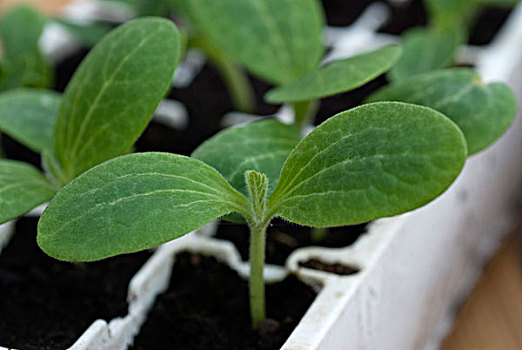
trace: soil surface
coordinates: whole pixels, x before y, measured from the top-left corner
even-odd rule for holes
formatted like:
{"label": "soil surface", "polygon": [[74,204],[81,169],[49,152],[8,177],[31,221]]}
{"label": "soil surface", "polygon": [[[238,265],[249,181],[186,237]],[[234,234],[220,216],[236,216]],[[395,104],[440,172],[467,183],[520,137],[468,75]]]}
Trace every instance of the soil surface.
{"label": "soil surface", "polygon": [[252,331],[250,327],[248,296],[248,282],[240,278],[236,272],[212,258],[188,254],[183,254],[177,257],[168,291],[159,297],[140,333],[135,340],[134,350],[174,349],[179,350],[194,350],[198,349],[215,350],[275,350],[281,347],[315,298],[315,292],[292,276],[279,283],[266,286],[267,315],[268,319],[260,327],[260,331]]}
{"label": "soil surface", "polygon": [[0,346],[13,347],[26,350],[39,349],[65,349],[72,345],[95,320],[102,319],[109,321],[115,317],[127,315],[127,291],[129,281],[150,256],[148,252],[120,256],[99,262],[80,265],[58,261],[45,255],[36,245],[36,218],[21,218],[16,225],[16,231],[9,244],[0,255]]}
{"label": "soil surface", "polygon": [[355,274],[361,271],[356,267],[337,263],[335,264],[328,264],[316,259],[312,259],[307,261],[299,263],[299,266],[311,269],[319,270],[345,276]]}
{"label": "soil surface", "polygon": [[[319,240],[314,239],[311,229],[307,227],[291,224],[279,219],[275,219],[267,229],[266,252],[266,263],[280,265],[284,265],[289,255],[296,249],[309,246],[317,246],[337,248],[351,245],[362,234],[366,231],[366,224],[331,228],[327,230],[324,236]],[[244,224],[222,222],[219,227],[215,237],[231,241],[237,248],[243,260],[247,262],[249,255],[250,236],[248,227]]]}
{"label": "soil surface", "polygon": [[486,45],[490,43],[507,19],[511,11],[509,8],[487,7],[480,14],[476,20],[470,32],[469,44],[474,45]]}

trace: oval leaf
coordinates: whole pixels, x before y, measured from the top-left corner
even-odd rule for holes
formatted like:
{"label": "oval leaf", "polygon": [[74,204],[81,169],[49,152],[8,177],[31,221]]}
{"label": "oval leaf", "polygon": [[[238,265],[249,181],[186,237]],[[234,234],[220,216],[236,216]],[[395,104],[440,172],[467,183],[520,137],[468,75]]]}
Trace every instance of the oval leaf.
{"label": "oval leaf", "polygon": [[267,101],[274,104],[288,102],[295,102],[321,98],[352,90],[361,86],[372,80],[392,67],[400,56],[401,50],[399,46],[394,45],[382,48],[372,52],[333,62],[318,68],[295,82],[274,89],[268,92],[266,96]]}
{"label": "oval leaf", "polygon": [[269,207],[272,212],[292,222],[304,225],[323,227],[362,223],[381,217],[395,215],[414,209],[427,203],[443,192],[453,181],[459,173],[466,159],[466,143],[458,127],[442,114],[426,107],[393,102],[386,102],[365,105],[339,114],[327,120],[300,142],[284,164],[279,183],[269,199]]}
{"label": "oval leaf", "polygon": [[0,224],[10,220],[26,213],[32,209],[50,199],[55,193],[55,188],[37,169],[32,166],[22,162],[2,159],[0,162]]}
{"label": "oval leaf", "polygon": [[464,33],[457,27],[452,27],[444,31],[440,32],[423,29],[414,29],[406,33],[402,39],[403,53],[396,65],[392,68],[388,74],[389,79],[395,81],[408,78],[418,74],[433,71],[447,66],[453,62],[457,50],[464,41]]}
{"label": "oval leaf", "polygon": [[144,18],[129,22],[117,28],[99,42],[79,67],[66,89],[60,109],[55,131],[55,153],[66,177],[69,181],[77,175],[91,167],[106,160],[124,153],[135,141],[144,129],[170,85],[175,68],[180,57],[180,38],[177,30],[170,20],[155,18]]}
{"label": "oval leaf", "polygon": [[190,0],[190,15],[196,23],[196,28],[232,57],[244,64],[252,73],[275,84],[283,84],[293,81],[314,69],[323,55],[322,34],[324,23],[323,15],[319,3],[315,0],[206,0]]}
{"label": "oval leaf", "polygon": [[94,167],[72,181],[57,194],[42,216],[38,226],[38,244],[48,254],[58,259],[72,261],[93,261],[124,253],[129,253],[151,248],[184,235],[219,217],[235,210],[241,210],[246,198],[233,189],[216,170],[198,160],[178,155],[163,153],[143,153],[119,157]]}
{"label": "oval leaf", "polygon": [[496,83],[486,84],[482,83],[477,73],[468,69],[449,69],[420,75],[406,80],[397,82],[383,88],[370,97],[370,101],[400,101],[418,104],[430,107],[439,111],[454,121],[462,130],[468,143],[469,154],[473,154],[487,147],[502,135],[512,123],[516,115],[517,107],[516,97],[506,84]]}
{"label": "oval leaf", "polygon": [[10,91],[0,95],[0,130],[19,142],[36,152],[41,153],[44,149],[53,150],[53,134],[54,126],[61,98],[59,94],[52,91],[42,90],[31,90],[19,89],[21,90]]}
{"label": "oval leaf", "polygon": [[248,123],[224,130],[202,144],[194,152],[191,156],[203,161],[216,169],[238,190],[245,195],[249,195],[245,180],[245,171],[250,170],[255,170],[266,175],[269,183],[269,194],[273,189],[279,178],[283,163],[300,140],[300,136],[296,127],[292,125],[286,125],[273,119]]}

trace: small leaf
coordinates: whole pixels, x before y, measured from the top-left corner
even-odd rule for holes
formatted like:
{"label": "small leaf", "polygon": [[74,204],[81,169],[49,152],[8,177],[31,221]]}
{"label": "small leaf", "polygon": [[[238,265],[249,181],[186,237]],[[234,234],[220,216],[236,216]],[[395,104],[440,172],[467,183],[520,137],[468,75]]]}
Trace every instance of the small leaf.
{"label": "small leaf", "polygon": [[97,164],[124,153],[134,142],[143,131],[170,85],[175,68],[180,57],[180,35],[170,20],[155,18],[142,18],[127,23],[117,28],[98,43],[77,70],[65,92],[56,122],[54,152],[68,180]]}
{"label": "small leaf", "polygon": [[278,87],[268,92],[266,96],[267,101],[274,104],[288,102],[295,102],[321,98],[352,90],[365,84],[385,72],[393,66],[401,54],[401,47],[394,45],[381,48],[372,52],[329,63],[325,66],[318,68],[296,81],[292,83]]}
{"label": "small leaf", "polygon": [[457,126],[443,115],[429,108],[396,102],[385,102],[365,105],[339,114],[327,120],[301,141],[284,164],[279,183],[269,199],[268,211],[292,222],[304,225],[323,227],[362,223],[385,216],[396,215],[424,205],[442,193],[456,178],[464,164],[467,155],[464,137]]}
{"label": "small leaf", "polygon": [[57,194],[43,214],[38,226],[38,244],[48,254],[58,259],[72,261],[93,261],[120,254],[133,252],[151,248],[184,235],[225,214],[249,206],[246,198],[233,189],[216,170],[196,159],[167,153],[142,153],[119,157],[94,167],[72,181]]}
{"label": "small leaf", "polygon": [[25,5],[21,5],[14,8],[7,12],[0,20],[0,35],[2,43],[3,55],[4,59],[13,61],[28,55],[33,55],[38,49],[38,41],[43,31],[46,20],[33,8]]}
{"label": "small leaf", "polygon": [[483,84],[478,74],[471,70],[462,68],[443,70],[419,75],[409,79],[397,82],[383,88],[370,97],[369,101],[399,101],[423,105],[438,110],[454,121],[462,130],[468,143],[469,154],[473,154],[489,146],[506,131],[513,121],[517,110],[517,101],[512,91],[505,84],[499,83]]}
{"label": "small leaf", "polygon": [[200,145],[193,153],[192,157],[203,161],[216,169],[238,190],[245,195],[249,195],[245,179],[245,172],[250,169],[267,175],[269,186],[268,194],[272,192],[278,180],[283,163],[300,140],[299,132],[294,126],[283,124],[273,119],[263,120],[263,121],[247,123],[224,130]]}
{"label": "small leaf", "polygon": [[52,91],[44,90],[37,90],[21,89],[7,92],[0,95],[0,130],[19,142],[36,152],[40,153],[45,149],[53,150],[53,131],[57,113],[61,98],[59,94]]}
{"label": "small leaf", "polygon": [[55,193],[55,188],[37,169],[32,166],[22,162],[2,159],[0,162],[0,224],[24,214],[39,205],[50,199]]}
{"label": "small leaf", "polygon": [[243,64],[254,74],[275,84],[283,84],[296,80],[316,67],[323,54],[322,33],[324,24],[324,20],[320,5],[317,0],[207,0],[190,0],[190,14],[198,30],[228,54]]}
{"label": "small leaf", "polygon": [[388,74],[388,78],[395,81],[411,77],[417,74],[436,70],[447,66],[453,62],[457,50],[464,41],[464,34],[460,27],[451,27],[441,32],[424,29],[413,29],[404,34],[402,41],[403,49],[403,53],[396,65],[392,68]]}

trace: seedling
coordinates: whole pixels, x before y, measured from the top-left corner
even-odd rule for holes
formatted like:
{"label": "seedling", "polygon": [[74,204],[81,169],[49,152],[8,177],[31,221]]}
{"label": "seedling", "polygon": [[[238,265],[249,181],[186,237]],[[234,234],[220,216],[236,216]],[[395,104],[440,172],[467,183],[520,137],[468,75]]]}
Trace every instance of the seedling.
{"label": "seedling", "polygon": [[442,193],[459,174],[467,155],[466,143],[460,129],[444,115],[429,108],[396,102],[382,102],[362,106],[339,114],[326,121],[302,140],[296,127],[269,120],[247,124],[226,130],[201,145],[191,158],[174,154],[160,153],[131,154],[113,159],[88,170],[64,187],[54,198],[42,216],[38,226],[38,244],[48,254],[58,259],[69,261],[92,261],[151,248],[182,236],[224,215],[236,212],[248,222],[251,232],[250,265],[250,294],[252,326],[256,327],[265,316],[263,272],[266,227],[275,216],[291,222],[316,227],[326,227],[361,223],[381,217],[396,215],[424,205]]}
{"label": "seedling", "polygon": [[0,40],[2,44],[2,57],[0,61],[0,92],[15,88],[24,87],[46,88],[52,85],[53,79],[53,73],[51,68],[39,50],[38,43],[44,28],[46,20],[41,14],[31,7],[25,6],[18,6],[6,12],[0,19]]}
{"label": "seedling", "polygon": [[[210,59],[222,65],[231,59],[222,56],[223,52],[229,57],[245,66],[253,74],[277,87],[265,96],[268,103],[293,103],[295,112],[295,122],[301,129],[309,123],[315,112],[316,101],[321,98],[352,90],[363,85],[391,68],[400,56],[401,50],[398,46],[390,46],[376,50],[366,54],[332,62],[325,66],[319,65],[325,51],[322,39],[324,24],[324,16],[320,3],[316,0],[246,0],[239,3],[234,0],[191,0],[177,2],[181,12],[188,18],[193,28],[191,35],[193,45],[202,47],[206,52],[211,52]],[[229,90],[243,92],[248,88],[238,86]],[[228,84],[234,86],[234,80]],[[240,79],[235,75],[235,81]]]}
{"label": "seedling", "polygon": [[41,153],[46,174],[41,173],[29,164],[11,160],[0,160],[0,224],[25,213],[54,196],[58,189],[89,168],[114,157],[124,154],[141,134],[170,85],[174,71],[180,56],[181,47],[179,34],[175,26],[168,20],[156,18],[143,18],[126,24],[116,29],[104,38],[89,54],[77,70],[62,97],[55,93],[41,90],[17,90],[0,95],[0,130],[37,152]]}
{"label": "seedling", "polygon": [[388,74],[388,78],[393,81],[410,78],[417,74],[425,73],[447,67],[454,63],[455,57],[461,45],[467,42],[467,32],[479,11],[487,5],[511,6],[521,1],[519,0],[424,0],[425,6],[428,12],[429,24],[428,28],[415,28],[404,33],[401,39],[404,51],[402,56]]}

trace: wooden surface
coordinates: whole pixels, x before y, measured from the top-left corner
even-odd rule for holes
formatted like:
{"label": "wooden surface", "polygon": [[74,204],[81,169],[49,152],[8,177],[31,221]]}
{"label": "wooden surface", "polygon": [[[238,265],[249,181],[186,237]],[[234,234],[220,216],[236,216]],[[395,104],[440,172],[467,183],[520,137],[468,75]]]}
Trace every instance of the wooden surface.
{"label": "wooden surface", "polygon": [[22,0],[24,1],[18,0],[0,0],[0,11],[2,11],[16,3],[24,3],[36,5],[38,7],[44,12],[48,14],[55,14],[59,11],[60,7],[70,1],[66,0]]}
{"label": "wooden surface", "polygon": [[[473,292],[459,313],[453,331],[443,345],[442,350],[522,350],[522,253],[522,224],[515,231],[506,241],[486,269],[483,276]],[[22,2],[35,4],[47,14],[56,14],[59,10],[69,0],[0,0],[0,11],[18,2]]]}
{"label": "wooden surface", "polygon": [[487,267],[480,281],[460,311],[452,332],[443,345],[442,350],[522,350],[522,225],[519,225],[514,234],[506,240],[496,255]]}

